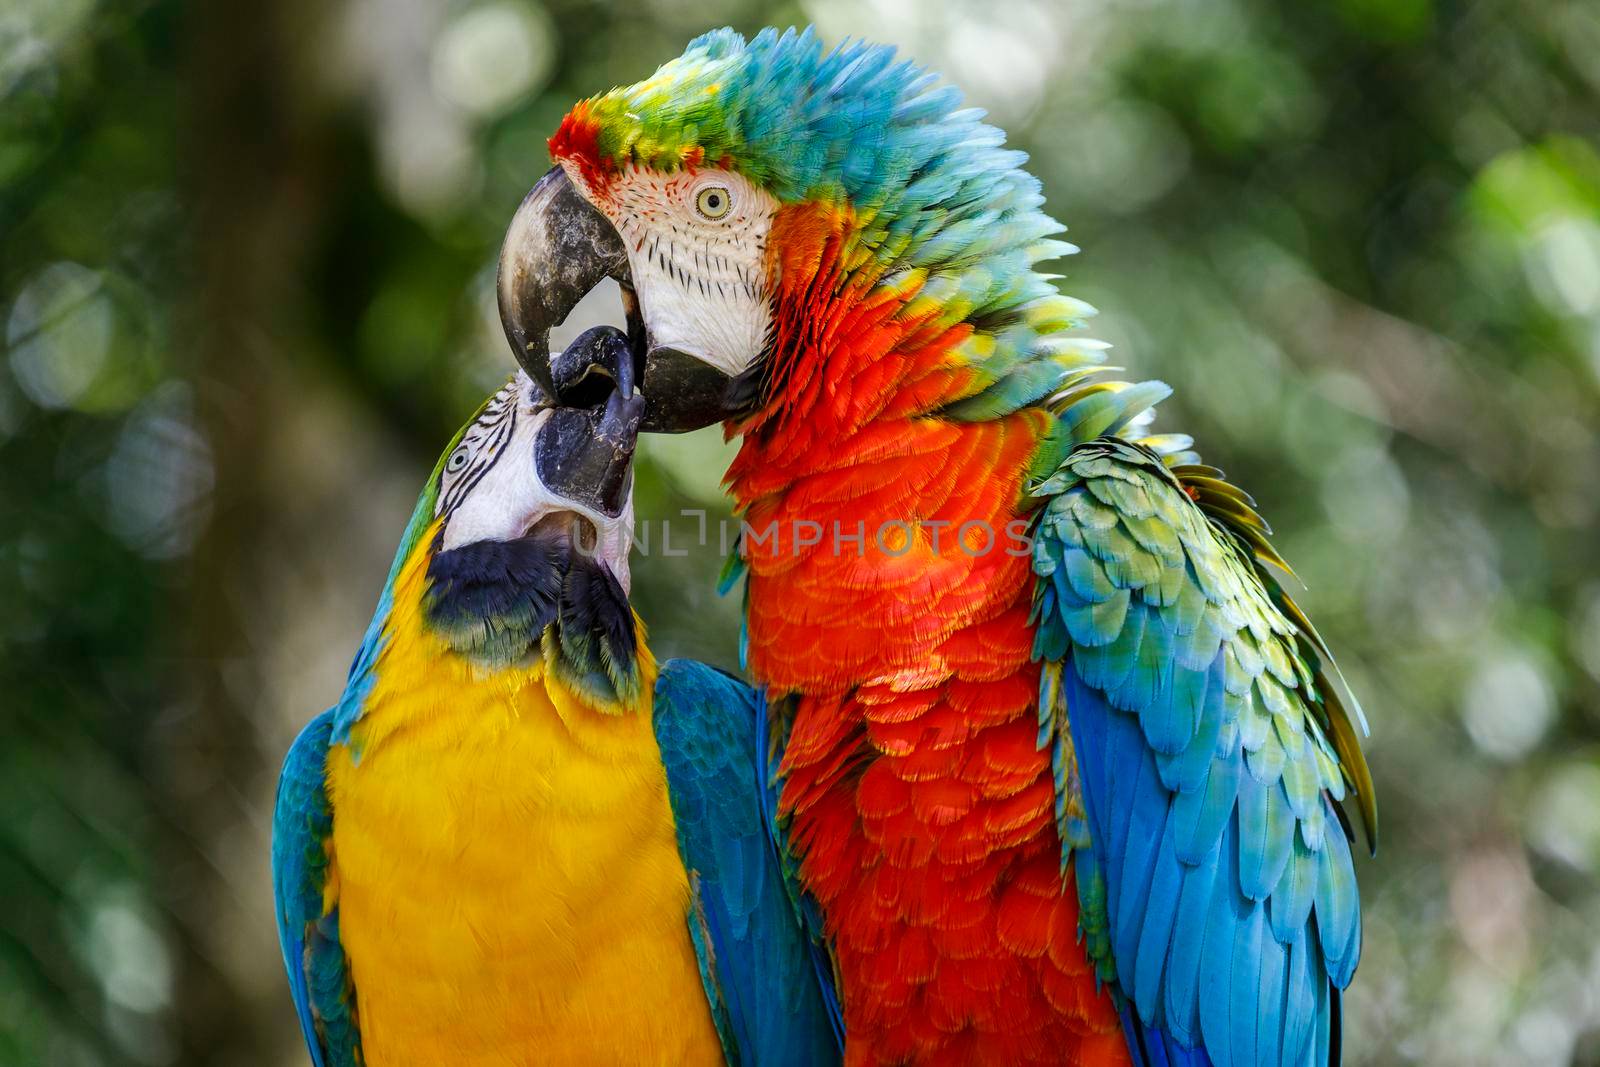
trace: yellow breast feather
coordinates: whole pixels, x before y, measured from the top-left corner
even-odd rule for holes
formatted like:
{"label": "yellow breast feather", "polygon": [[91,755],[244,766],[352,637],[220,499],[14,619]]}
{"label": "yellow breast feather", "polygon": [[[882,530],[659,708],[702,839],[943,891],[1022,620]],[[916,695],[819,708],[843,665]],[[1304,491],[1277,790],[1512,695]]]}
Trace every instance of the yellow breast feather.
{"label": "yellow breast feather", "polygon": [[346,746],[335,746],[328,761],[339,928],[354,983],[365,1059],[370,1066],[642,1063],[719,1064],[724,1060],[703,990],[686,920],[689,896],[648,707],[656,666],[641,647],[642,705],[620,715],[547,677],[542,662],[490,672],[453,653],[426,629],[419,610],[428,554],[419,548],[396,578],[392,610],[375,680]]}

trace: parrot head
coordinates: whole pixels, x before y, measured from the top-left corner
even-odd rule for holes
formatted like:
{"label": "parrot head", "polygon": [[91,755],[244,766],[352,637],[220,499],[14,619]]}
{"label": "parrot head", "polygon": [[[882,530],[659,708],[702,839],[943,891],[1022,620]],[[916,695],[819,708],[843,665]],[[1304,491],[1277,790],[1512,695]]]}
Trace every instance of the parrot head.
{"label": "parrot head", "polygon": [[[1039,360],[1038,338],[1073,325],[1092,308],[1059,295],[1033,265],[1073,249],[1046,237],[1062,228],[1042,213],[1039,185],[976,110],[961,110],[959,93],[885,47],[853,42],[826,52],[811,31],[763,32],[749,42],[729,29],[704,35],[645,81],[582,101],[571,110],[549,142],[556,165],[528,194],[508,229],[500,260],[498,297],[505,333],[520,364],[559,402],[580,404],[601,379],[636,382],[645,399],[643,430],[680,431],[791,407],[810,381],[848,381],[898,336],[944,337],[943,380],[923,392],[930,410],[972,400],[979,409],[1014,408],[1042,396],[1047,375],[1034,368],[1027,383],[1014,378],[1018,366]],[[598,327],[584,345],[552,359],[547,335],[584,295],[609,276],[621,284],[628,329]],[[822,365],[819,353],[853,337],[856,365]],[[883,307],[875,323],[860,310]]]}
{"label": "parrot head", "polygon": [[644,401],[633,391],[612,390],[607,399],[584,410],[558,407],[532,378],[520,371],[484,404],[443,453],[421,496],[398,553],[377,624],[382,629],[395,609],[419,611],[422,625],[448,649],[489,670],[540,662],[602,705],[635,699],[639,690],[637,634],[628,595],[632,515],[632,459]]}
{"label": "parrot head", "polygon": [[610,569],[625,590],[629,584],[627,536],[632,517],[632,460],[642,408],[642,398],[613,391],[606,403],[582,410],[554,406],[538,384],[520,370],[483,404],[440,459],[419,506],[438,526],[432,568],[454,552],[530,539],[570,545]]}

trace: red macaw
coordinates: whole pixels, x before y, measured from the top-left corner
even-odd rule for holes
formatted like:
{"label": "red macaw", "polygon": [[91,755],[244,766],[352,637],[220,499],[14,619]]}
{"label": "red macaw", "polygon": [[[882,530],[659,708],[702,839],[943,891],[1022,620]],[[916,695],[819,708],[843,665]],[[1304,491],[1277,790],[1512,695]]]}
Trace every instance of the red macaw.
{"label": "red macaw", "polygon": [[705,35],[648,79],[577,103],[549,142],[557,167],[534,188],[511,224],[500,263],[501,316],[520,363],[566,402],[580,403],[584,371],[548,357],[547,330],[606,275],[621,280],[646,429],[676,431],[723,421],[743,442],[727,478],[746,526],[734,573],[745,577],[747,669],[766,694],[776,807],[816,935],[832,954],[851,1064],[1324,1064],[1339,1057],[1340,999],[1360,956],[1360,915],[1344,801],[1354,800],[1371,839],[1376,811],[1356,732],[1365,726],[1319,636],[1273,575],[1283,567],[1249,498],[1196,458],[1186,437],[1148,433],[1148,413],[1168,388],[1100,379],[1103,346],[1070,333],[1093,309],[1058,292],[1038,264],[1069,252],[1024,159],[949,87],[886,48],[854,43],[826,51],[811,33],[764,31],[750,42],[727,30]]}

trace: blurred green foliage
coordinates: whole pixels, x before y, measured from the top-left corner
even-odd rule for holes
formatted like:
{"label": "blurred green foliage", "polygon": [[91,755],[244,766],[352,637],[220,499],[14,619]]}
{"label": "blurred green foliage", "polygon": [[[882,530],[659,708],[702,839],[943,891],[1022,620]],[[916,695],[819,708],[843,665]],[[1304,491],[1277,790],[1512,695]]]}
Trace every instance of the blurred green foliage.
{"label": "blurred green foliage", "polygon": [[[517,198],[547,166],[542,141],[572,99],[643,75],[706,27],[816,22],[831,40],[848,33],[897,43],[959,84],[1022,144],[1082,254],[1063,286],[1104,309],[1095,326],[1133,373],[1165,377],[1178,391],[1161,416],[1255,494],[1309,588],[1304,599],[1368,706],[1385,833],[1379,860],[1361,865],[1368,918],[1366,955],[1346,1012],[1350,1063],[1600,1063],[1600,242],[1600,7],[1586,0],[1336,0],[1290,5],[1257,0],[985,3],[497,0],[354,0],[238,5],[146,0],[8,0],[0,25],[0,694],[0,1065],[303,1063],[273,941],[265,841],[276,765],[298,725],[335,697],[415,492],[442,441],[511,367],[492,306],[493,255]],[[636,595],[659,652],[734,662],[737,604],[714,596],[715,547],[639,561]],[[691,507],[726,515],[716,483],[729,451],[714,432],[647,442],[638,477],[638,514],[653,523]],[[588,323],[615,313],[600,300],[576,316]]]}

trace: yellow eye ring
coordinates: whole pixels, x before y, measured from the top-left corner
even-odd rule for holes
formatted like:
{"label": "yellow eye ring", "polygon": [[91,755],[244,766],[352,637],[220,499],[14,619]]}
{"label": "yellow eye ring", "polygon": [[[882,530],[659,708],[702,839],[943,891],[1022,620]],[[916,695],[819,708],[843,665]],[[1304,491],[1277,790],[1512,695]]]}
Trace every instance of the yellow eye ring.
{"label": "yellow eye ring", "polygon": [[695,208],[700,215],[713,221],[722,219],[730,212],[732,205],[732,197],[729,189],[719,185],[708,185],[697,191],[695,198]]}

